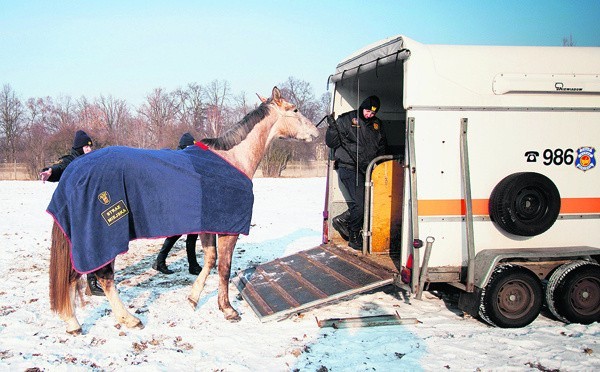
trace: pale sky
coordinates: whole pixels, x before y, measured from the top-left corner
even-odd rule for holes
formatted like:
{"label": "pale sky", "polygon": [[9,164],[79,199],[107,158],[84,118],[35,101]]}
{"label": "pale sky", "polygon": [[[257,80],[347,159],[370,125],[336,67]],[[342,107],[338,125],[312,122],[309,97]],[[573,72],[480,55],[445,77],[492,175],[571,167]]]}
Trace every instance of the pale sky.
{"label": "pale sky", "polygon": [[577,46],[600,46],[600,0],[512,0],[496,1],[474,0],[431,1],[421,0],[404,1],[350,0],[263,1],[109,0],[96,1],[0,0],[0,85],[9,84],[19,98],[69,96],[74,99],[84,96],[91,100],[102,95],[122,99],[137,107],[156,87],[171,91],[191,83],[206,85],[214,80],[228,80],[235,95],[244,91],[250,100],[255,99],[255,92],[268,97],[273,86],[285,81],[291,76],[311,83],[316,97],[327,91],[327,78],[342,59],[366,45],[388,37],[400,34],[422,43],[443,44],[525,45],[560,46],[564,37],[571,35]]}

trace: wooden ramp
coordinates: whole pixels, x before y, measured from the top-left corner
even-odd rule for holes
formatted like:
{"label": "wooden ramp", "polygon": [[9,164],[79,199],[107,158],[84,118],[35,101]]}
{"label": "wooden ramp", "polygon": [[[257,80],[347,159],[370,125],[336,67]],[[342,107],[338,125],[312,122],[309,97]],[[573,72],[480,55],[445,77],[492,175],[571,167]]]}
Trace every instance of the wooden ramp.
{"label": "wooden ramp", "polygon": [[393,283],[394,272],[365,259],[354,252],[328,245],[323,245],[288,256],[239,272],[233,280],[242,296],[249,304],[262,322],[284,318],[292,314],[353,295],[374,289]]}

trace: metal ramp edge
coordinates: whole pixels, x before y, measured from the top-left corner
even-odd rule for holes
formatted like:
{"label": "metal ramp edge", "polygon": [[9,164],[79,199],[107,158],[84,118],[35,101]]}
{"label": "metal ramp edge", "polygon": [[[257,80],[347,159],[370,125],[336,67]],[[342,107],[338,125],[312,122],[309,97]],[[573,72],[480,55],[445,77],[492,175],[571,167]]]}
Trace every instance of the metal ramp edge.
{"label": "metal ramp edge", "polygon": [[354,252],[328,245],[322,245],[249,268],[238,272],[232,281],[238,289],[242,297],[250,306],[258,317],[263,322],[285,318],[295,313],[388,285],[394,282],[395,273],[372,262],[362,259]]}

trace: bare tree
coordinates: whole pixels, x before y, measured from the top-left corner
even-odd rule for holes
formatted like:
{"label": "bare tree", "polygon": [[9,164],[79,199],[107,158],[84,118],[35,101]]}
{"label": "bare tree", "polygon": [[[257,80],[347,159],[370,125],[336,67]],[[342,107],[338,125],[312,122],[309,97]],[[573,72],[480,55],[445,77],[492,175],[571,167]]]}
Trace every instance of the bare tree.
{"label": "bare tree", "polygon": [[204,91],[201,85],[194,83],[190,83],[185,90],[181,89],[176,90],[174,93],[175,102],[177,106],[177,115],[179,123],[181,127],[180,132],[201,133],[203,132],[204,123],[206,119],[204,97]]}
{"label": "bare tree", "polygon": [[282,172],[286,169],[288,163],[291,157],[292,153],[284,141],[273,141],[269,147],[262,160],[260,166],[263,177],[280,177]]}
{"label": "bare tree", "polygon": [[305,81],[300,80],[290,76],[287,81],[281,84],[280,88],[283,95],[287,97],[289,101],[295,104],[310,121],[316,121],[319,109],[318,101],[315,98],[311,84]]}
{"label": "bare tree", "polygon": [[226,81],[213,80],[206,88],[205,93],[207,104],[207,119],[205,123],[204,132],[206,137],[218,137],[233,123],[227,123],[228,114],[226,106],[229,102],[231,94],[230,89],[230,84]]}
{"label": "bare tree", "polygon": [[31,178],[37,178],[39,172],[43,167],[57,159],[58,156],[51,157],[48,150],[50,142],[47,130],[41,122],[35,122],[27,125],[27,127],[22,137],[24,146],[25,149],[20,157],[21,161],[27,165],[27,168]]}
{"label": "bare tree", "polygon": [[[155,89],[146,98],[146,102],[136,108],[128,106],[127,101],[115,99],[111,96],[101,96],[97,99],[89,100],[84,96],[74,102],[69,96],[30,98],[23,105],[8,84],[0,94],[0,153],[2,159],[27,163],[33,177],[44,166],[68,152],[72,144],[74,131],[84,129],[90,134],[98,147],[115,144],[149,148],[173,147],[183,132],[191,132],[196,138],[221,136],[235,123],[239,121],[261,102],[250,99],[244,92],[233,96],[229,82],[223,80],[215,80],[205,86],[195,83],[188,84],[184,89],[168,92],[163,89]],[[287,81],[279,85],[286,98],[297,106],[313,122],[318,122],[326,112],[328,96],[316,100],[308,83],[290,76]],[[280,174],[289,160],[312,159],[319,158],[319,140],[312,145],[278,142],[267,157],[275,163],[266,165],[265,174]]]}
{"label": "bare tree", "polygon": [[237,122],[240,120],[252,110],[256,108],[259,105],[255,104],[253,105],[249,102],[245,92],[243,91],[238,95],[234,96],[234,100],[235,104],[233,108],[234,121]]}
{"label": "bare tree", "polygon": [[171,142],[171,131],[167,129],[174,126],[176,117],[177,107],[172,95],[167,93],[161,88],[157,88],[151,94],[146,97],[147,100],[138,111],[140,115],[147,123],[149,142],[142,146],[153,144],[159,147],[168,147]]}
{"label": "bare tree", "polygon": [[23,105],[20,100],[9,84],[3,86],[0,96],[0,129],[2,136],[2,148],[3,158],[8,162],[15,162],[20,138],[24,128],[24,110]]}
{"label": "bare tree", "polygon": [[110,95],[107,97],[102,96],[97,100],[97,104],[102,114],[102,120],[107,131],[106,144],[123,145],[127,143],[126,140],[129,136],[130,133],[127,124],[131,117],[128,105],[124,100],[115,99]]}
{"label": "bare tree", "polygon": [[563,37],[562,44],[562,46],[567,46],[569,47],[576,46],[576,44],[572,37],[571,33],[569,36],[570,37]]}
{"label": "bare tree", "polygon": [[127,133],[128,131],[127,142],[124,144],[141,148],[147,148],[156,147],[155,143],[151,141],[147,133],[148,131],[148,124],[145,117],[139,114],[128,120]]}
{"label": "bare tree", "polygon": [[70,96],[62,96],[55,100],[52,106],[54,108],[48,124],[52,132],[74,132],[76,127],[76,107]]}
{"label": "bare tree", "polygon": [[28,150],[29,156],[25,157],[31,172],[34,176],[37,175],[37,170],[41,169],[49,159],[56,159],[59,155],[59,151],[62,151],[64,146],[59,146],[53,149],[51,145],[55,142],[51,140],[52,134],[50,128],[50,123],[55,111],[52,100],[49,96],[44,98],[29,98],[26,103],[27,113],[26,121],[27,125],[24,137],[24,145]]}

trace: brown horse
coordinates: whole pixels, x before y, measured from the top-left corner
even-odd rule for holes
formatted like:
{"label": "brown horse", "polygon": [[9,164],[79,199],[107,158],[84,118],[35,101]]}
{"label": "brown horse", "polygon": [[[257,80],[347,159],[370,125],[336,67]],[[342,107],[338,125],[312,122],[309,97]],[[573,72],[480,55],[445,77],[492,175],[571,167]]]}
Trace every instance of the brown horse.
{"label": "brown horse", "polygon": [[[259,96],[262,102],[257,109],[250,113],[222,137],[202,140],[209,148],[251,179],[256,171],[260,162],[273,139],[278,138],[288,138],[309,141],[318,136],[318,132],[314,125],[297,110],[296,106],[286,101],[276,86],[272,92],[272,96],[268,99]],[[67,324],[67,332],[71,334],[81,334],[81,327],[75,315],[76,297],[81,295],[77,283],[81,274],[74,269],[70,242],[60,226],[55,222],[52,233],[50,269],[50,298],[51,310],[57,313]],[[199,232],[204,254],[204,267],[193,284],[188,299],[195,309],[208,276],[218,260],[219,283],[218,288],[218,305],[227,320],[240,321],[240,315],[230,304],[228,290],[233,252],[238,238],[237,234],[217,234]],[[130,328],[143,328],[142,322],[128,311],[120,299],[114,281],[114,260],[94,271],[118,322]],[[136,163],[131,163],[128,167],[134,167]],[[147,202],[153,203],[154,199]]]}

